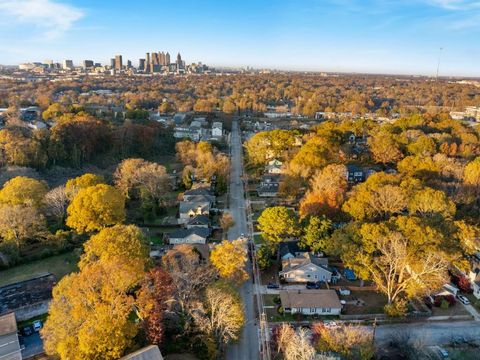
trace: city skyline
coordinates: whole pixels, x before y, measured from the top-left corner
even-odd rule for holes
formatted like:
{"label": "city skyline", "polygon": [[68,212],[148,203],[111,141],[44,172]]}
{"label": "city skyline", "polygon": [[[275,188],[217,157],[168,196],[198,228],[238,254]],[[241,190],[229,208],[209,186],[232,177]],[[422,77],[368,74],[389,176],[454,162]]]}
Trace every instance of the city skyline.
{"label": "city skyline", "polygon": [[207,1],[200,4],[190,0],[180,9],[168,2],[138,3],[134,10],[120,2],[105,1],[100,4],[90,0],[0,0],[0,36],[11,40],[0,47],[0,64],[9,65],[51,59],[58,63],[71,58],[77,65],[87,58],[108,65],[112,54],[123,54],[124,63],[129,58],[135,66],[144,55],[144,49],[179,49],[189,62],[201,61],[215,67],[249,67],[301,71],[351,72],[435,75],[439,56],[439,49],[443,47],[439,76],[480,76],[480,69],[477,64],[480,51],[480,2],[468,0],[409,0],[400,2],[375,0],[330,0],[324,1],[306,0],[300,5],[291,0],[282,0],[273,4],[266,1],[247,1],[223,5],[217,1]]}

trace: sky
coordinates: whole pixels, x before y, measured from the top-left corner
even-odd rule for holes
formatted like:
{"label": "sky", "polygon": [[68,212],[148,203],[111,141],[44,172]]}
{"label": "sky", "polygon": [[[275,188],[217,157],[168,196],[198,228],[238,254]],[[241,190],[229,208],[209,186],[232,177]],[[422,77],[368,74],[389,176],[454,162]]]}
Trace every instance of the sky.
{"label": "sky", "polygon": [[199,61],[214,66],[245,66],[285,70],[435,75],[440,56],[440,76],[480,76],[480,0],[197,0],[154,0],[150,1],[136,0],[0,0],[0,64],[11,65],[33,61],[73,59],[77,65],[85,59],[106,63],[117,54],[123,54],[124,63],[129,58],[135,64],[150,51],[169,51],[173,59],[179,51],[188,64]]}

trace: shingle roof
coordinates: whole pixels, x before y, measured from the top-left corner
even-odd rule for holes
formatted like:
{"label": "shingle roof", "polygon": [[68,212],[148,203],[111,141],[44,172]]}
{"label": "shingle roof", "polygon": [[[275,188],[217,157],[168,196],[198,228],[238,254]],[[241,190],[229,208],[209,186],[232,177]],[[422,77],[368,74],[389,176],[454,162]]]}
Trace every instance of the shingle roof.
{"label": "shingle roof", "polygon": [[130,354],[123,357],[119,360],[163,360],[163,358],[159,349],[158,346],[154,345],[150,345]]}
{"label": "shingle roof", "polygon": [[197,215],[189,220],[188,223],[190,225],[208,225],[210,224],[210,220],[208,216],[204,215]]}
{"label": "shingle roof", "polygon": [[327,290],[323,289],[317,290],[310,290],[307,289],[303,290],[281,290],[279,292],[282,305],[285,308],[341,308],[342,306],[335,290]]}
{"label": "shingle roof", "polygon": [[169,234],[169,238],[172,239],[185,238],[189,236],[194,234],[203,238],[207,238],[210,234],[210,229],[201,227],[193,227],[189,229],[180,229],[176,230]]}

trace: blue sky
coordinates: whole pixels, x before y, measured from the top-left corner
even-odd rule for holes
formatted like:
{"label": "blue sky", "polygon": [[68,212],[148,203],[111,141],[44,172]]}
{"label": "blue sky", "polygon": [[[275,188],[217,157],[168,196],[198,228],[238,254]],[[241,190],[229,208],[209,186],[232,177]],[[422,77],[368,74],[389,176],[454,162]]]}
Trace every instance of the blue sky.
{"label": "blue sky", "polygon": [[0,0],[0,64],[11,64],[30,61],[73,59],[77,63],[86,58],[105,63],[117,53],[136,63],[148,51],[168,50],[174,57],[179,50],[187,62],[200,61],[212,65],[266,67],[279,69],[414,74],[434,75],[440,47],[442,47],[440,75],[480,76],[480,0],[222,0],[143,1],[73,0]]}

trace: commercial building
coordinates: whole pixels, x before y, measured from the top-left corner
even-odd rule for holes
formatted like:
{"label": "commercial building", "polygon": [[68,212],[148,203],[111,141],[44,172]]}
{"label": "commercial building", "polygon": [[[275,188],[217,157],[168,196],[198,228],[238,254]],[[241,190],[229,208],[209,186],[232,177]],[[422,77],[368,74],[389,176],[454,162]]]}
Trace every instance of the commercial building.
{"label": "commercial building", "polygon": [[72,70],[74,68],[73,61],[71,60],[64,60],[62,66],[62,68],[66,70],[69,69],[67,70]]}
{"label": "commercial building", "polygon": [[116,55],[115,58],[115,67],[114,65],[115,70],[119,71],[122,70],[123,66],[122,57],[122,55]]}

